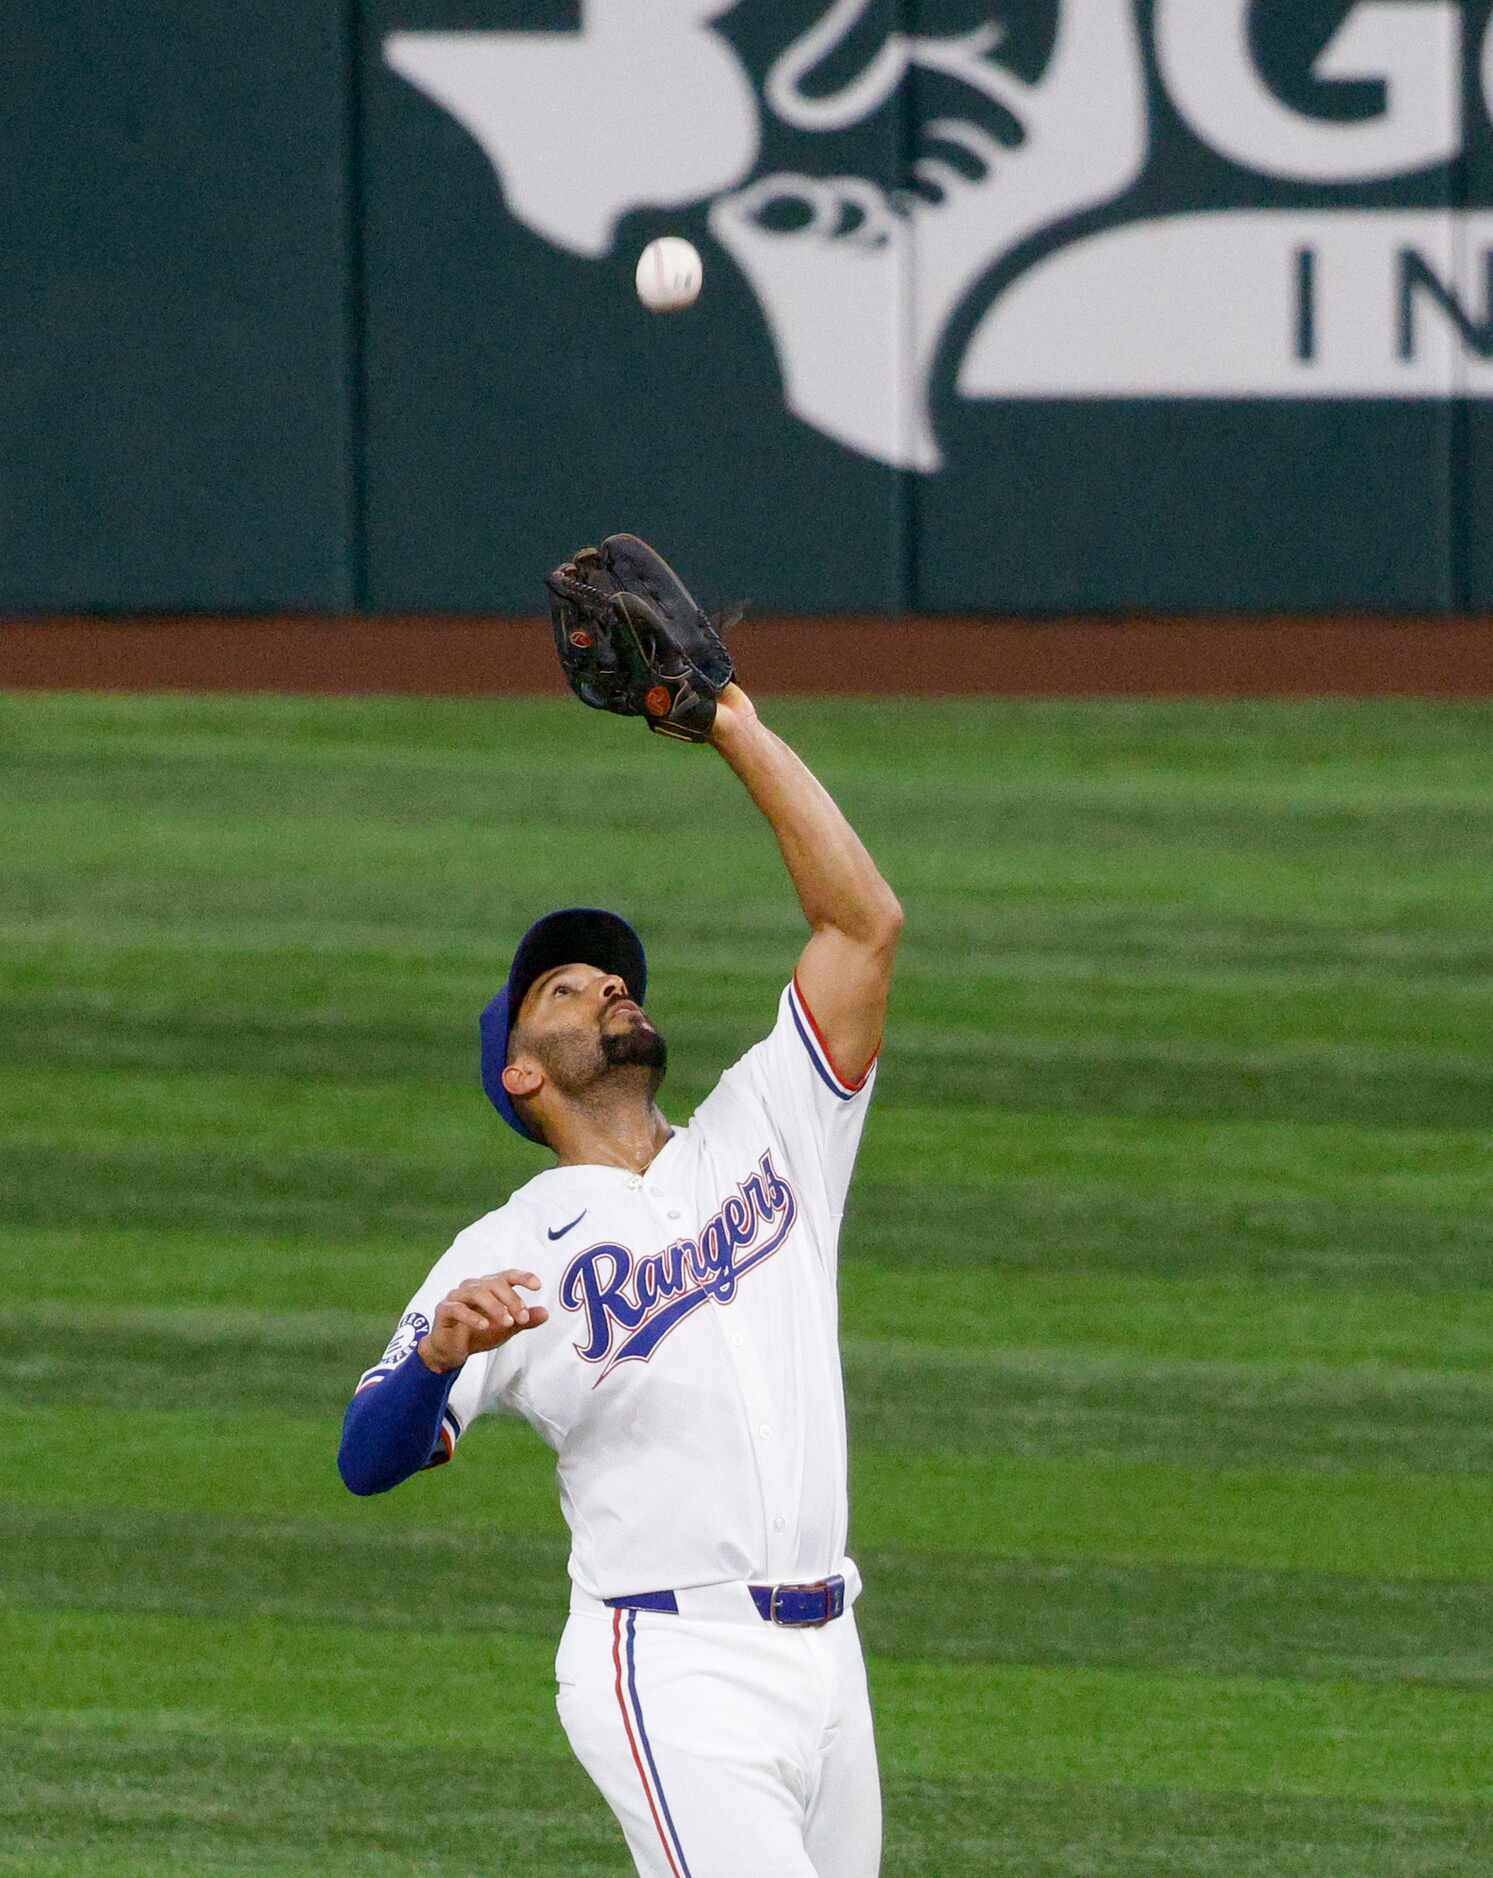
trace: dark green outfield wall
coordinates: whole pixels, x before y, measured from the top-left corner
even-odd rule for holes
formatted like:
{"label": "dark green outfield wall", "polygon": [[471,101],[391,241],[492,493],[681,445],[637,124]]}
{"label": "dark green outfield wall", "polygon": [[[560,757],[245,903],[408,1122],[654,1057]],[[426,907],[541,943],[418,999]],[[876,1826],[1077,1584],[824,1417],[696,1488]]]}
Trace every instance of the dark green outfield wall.
{"label": "dark green outfield wall", "polygon": [[[270,0],[248,9],[212,0],[13,0],[0,53],[1,166],[0,605],[9,609],[533,609],[539,571],[581,540],[619,525],[653,533],[700,582],[778,609],[1466,609],[1493,605],[1493,64],[1488,1],[1067,0]],[[631,295],[636,253],[662,232],[686,233],[705,255],[705,296],[683,316],[648,316]]]}
{"label": "dark green outfield wall", "polygon": [[207,0],[10,0],[0,32],[0,238],[0,604],[11,608],[340,606],[352,600],[354,516],[349,307],[349,134],[345,27],[340,0],[286,0],[252,7]]}

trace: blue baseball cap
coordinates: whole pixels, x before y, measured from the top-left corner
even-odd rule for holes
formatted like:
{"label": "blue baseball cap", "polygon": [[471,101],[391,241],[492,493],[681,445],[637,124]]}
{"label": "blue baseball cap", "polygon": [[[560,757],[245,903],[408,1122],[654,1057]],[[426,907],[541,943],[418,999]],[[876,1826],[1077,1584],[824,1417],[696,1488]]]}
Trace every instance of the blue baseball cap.
{"label": "blue baseball cap", "polygon": [[635,930],[620,916],[601,909],[575,908],[554,912],[534,923],[517,946],[506,984],[483,1010],[479,1021],[481,1077],[485,1093],[503,1120],[526,1140],[545,1145],[521,1120],[501,1080],[507,1063],[510,1029],[532,984],[547,971],[564,964],[585,963],[622,977],[632,998],[641,1006],[646,992],[647,970],[643,947]]}

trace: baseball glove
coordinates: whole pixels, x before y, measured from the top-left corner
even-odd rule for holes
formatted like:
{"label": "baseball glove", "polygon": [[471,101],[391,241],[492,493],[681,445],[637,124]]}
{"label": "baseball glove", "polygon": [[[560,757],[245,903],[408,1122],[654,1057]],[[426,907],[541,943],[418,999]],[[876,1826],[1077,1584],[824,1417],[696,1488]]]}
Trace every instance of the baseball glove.
{"label": "baseball glove", "polygon": [[727,622],[714,621],[701,609],[677,575],[656,551],[634,535],[609,535],[598,548],[584,548],[546,577],[557,653],[569,685],[588,707],[645,718],[651,731],[686,741],[705,742],[714,721],[717,697],[734,676],[734,664],[719,634]]}

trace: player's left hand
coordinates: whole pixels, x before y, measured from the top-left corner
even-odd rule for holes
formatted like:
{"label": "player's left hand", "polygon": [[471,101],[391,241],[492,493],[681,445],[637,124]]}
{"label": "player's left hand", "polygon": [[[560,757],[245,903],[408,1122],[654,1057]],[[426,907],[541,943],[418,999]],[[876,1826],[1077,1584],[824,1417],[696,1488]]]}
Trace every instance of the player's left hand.
{"label": "player's left hand", "polygon": [[542,1282],[532,1271],[513,1270],[467,1279],[448,1293],[437,1307],[431,1330],[418,1344],[418,1353],[428,1368],[440,1373],[461,1367],[469,1357],[496,1349],[523,1330],[536,1329],[549,1319],[546,1308],[522,1299],[515,1286],[537,1292]]}

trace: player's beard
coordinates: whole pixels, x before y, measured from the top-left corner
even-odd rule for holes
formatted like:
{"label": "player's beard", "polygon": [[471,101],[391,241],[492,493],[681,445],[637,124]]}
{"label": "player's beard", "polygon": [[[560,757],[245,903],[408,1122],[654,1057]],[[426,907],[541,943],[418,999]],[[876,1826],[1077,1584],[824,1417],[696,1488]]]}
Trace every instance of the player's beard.
{"label": "player's beard", "polygon": [[549,1079],[560,1092],[573,1099],[582,1099],[618,1071],[622,1084],[632,1080],[626,1072],[641,1070],[647,1072],[642,1080],[650,1099],[662,1084],[667,1064],[667,1045],[662,1035],[646,1020],[639,1017],[615,1026],[609,1019],[599,1032],[553,1036],[526,1045],[540,1061]]}
{"label": "player's beard", "polygon": [[660,1083],[667,1068],[667,1043],[661,1034],[647,1021],[635,1021],[618,1030],[604,1030],[601,1039],[603,1057],[609,1067],[638,1066],[656,1070]]}
{"label": "player's beard", "polygon": [[667,1045],[663,1036],[645,1019],[636,1019],[619,1029],[604,1028],[601,1037],[602,1054],[609,1072],[639,1069],[646,1072],[646,1090],[650,1101],[655,1097],[664,1079],[667,1065]]}

